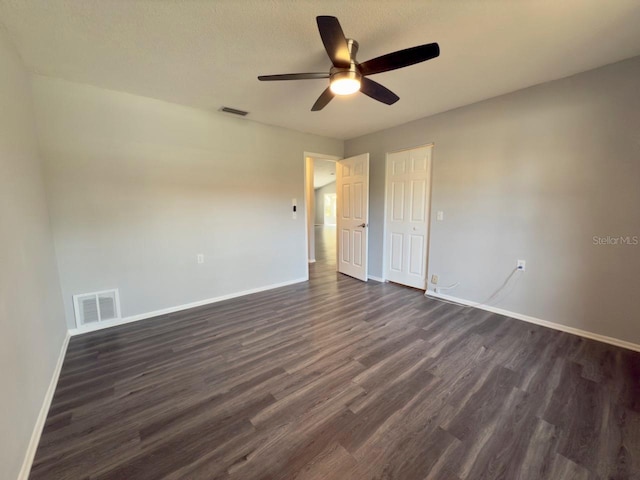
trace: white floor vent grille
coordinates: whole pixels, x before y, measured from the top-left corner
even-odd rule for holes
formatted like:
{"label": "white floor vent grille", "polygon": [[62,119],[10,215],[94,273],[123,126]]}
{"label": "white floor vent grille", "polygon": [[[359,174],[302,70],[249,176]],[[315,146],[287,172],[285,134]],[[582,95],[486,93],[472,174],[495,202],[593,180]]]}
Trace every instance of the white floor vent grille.
{"label": "white floor vent grille", "polygon": [[74,295],[73,298],[76,323],[77,327],[86,326],[120,318],[120,306],[118,289],[108,290],[83,294]]}

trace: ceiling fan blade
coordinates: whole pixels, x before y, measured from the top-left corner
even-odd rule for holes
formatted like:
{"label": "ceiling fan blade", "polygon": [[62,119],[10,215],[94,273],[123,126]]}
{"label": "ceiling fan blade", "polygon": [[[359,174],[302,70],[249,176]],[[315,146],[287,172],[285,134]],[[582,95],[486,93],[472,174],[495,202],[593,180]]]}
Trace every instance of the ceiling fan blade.
{"label": "ceiling fan blade", "polygon": [[322,40],[328,55],[335,67],[344,68],[348,68],[351,62],[351,58],[346,38],[337,18],[332,16],[318,16],[316,20],[320,34]]}
{"label": "ceiling fan blade", "polygon": [[382,85],[370,79],[363,77],[361,80],[361,86],[360,91],[371,98],[386,104],[389,105],[393,104],[399,100],[399,97],[394,93]]}
{"label": "ceiling fan blade", "polygon": [[321,110],[332,100],[335,95],[328,86],[324,91],[319,97],[313,106],[311,111],[317,111]]}
{"label": "ceiling fan blade", "polygon": [[405,49],[381,56],[364,62],[359,65],[362,75],[370,75],[384,72],[401,68],[425,61],[439,56],[440,52],[438,43],[432,43]]}
{"label": "ceiling fan blade", "polygon": [[295,73],[289,74],[267,75],[259,76],[257,80],[264,81],[294,80],[315,79],[325,79],[331,77],[327,72],[318,73]]}

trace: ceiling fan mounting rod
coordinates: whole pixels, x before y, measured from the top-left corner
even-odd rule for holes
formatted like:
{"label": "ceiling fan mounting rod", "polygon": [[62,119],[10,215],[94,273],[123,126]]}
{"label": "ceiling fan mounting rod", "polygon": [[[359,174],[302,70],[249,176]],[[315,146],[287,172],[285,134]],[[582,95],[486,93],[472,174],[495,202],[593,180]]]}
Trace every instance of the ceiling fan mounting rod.
{"label": "ceiling fan mounting rod", "polygon": [[357,53],[359,48],[359,45],[357,41],[353,39],[349,38],[348,40],[347,38],[347,43],[351,59],[351,63],[353,64],[355,62]]}

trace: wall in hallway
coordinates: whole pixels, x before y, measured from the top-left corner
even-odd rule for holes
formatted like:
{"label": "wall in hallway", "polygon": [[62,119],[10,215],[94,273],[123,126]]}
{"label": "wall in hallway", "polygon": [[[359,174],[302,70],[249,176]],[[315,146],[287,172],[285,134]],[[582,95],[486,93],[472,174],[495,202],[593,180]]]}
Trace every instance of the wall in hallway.
{"label": "wall in hallway", "polygon": [[324,195],[327,194],[336,193],[336,185],[335,181],[315,190],[315,225],[321,225],[325,223],[325,213],[324,209],[325,201]]}

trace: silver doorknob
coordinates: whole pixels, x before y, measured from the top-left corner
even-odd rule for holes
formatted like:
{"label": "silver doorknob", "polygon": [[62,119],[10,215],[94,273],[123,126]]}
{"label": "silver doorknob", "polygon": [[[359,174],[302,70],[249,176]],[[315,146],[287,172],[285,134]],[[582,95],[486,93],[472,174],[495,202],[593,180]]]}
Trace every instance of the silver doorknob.
{"label": "silver doorknob", "polygon": [[363,228],[367,227],[367,224],[365,223],[363,223],[357,226],[360,228]]}

